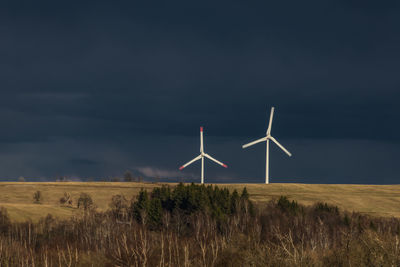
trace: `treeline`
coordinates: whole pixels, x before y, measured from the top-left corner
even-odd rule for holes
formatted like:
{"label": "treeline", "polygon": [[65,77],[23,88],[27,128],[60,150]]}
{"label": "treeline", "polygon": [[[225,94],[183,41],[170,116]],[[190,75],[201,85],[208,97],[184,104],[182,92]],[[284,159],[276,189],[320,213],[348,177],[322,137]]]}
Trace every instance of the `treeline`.
{"label": "treeline", "polygon": [[[99,182],[143,182],[144,180],[142,176],[140,175],[134,175],[131,171],[127,170],[128,171],[125,171],[122,177],[117,176],[107,177],[102,178],[96,181]],[[58,182],[95,182],[96,180],[92,177],[85,178],[81,177],[56,176],[55,181]],[[21,177],[17,180],[20,182],[25,182],[25,177]],[[160,179],[156,177],[155,182],[159,182]]]}
{"label": "treeline", "polygon": [[[227,188],[220,188],[217,186],[208,186],[191,184],[186,186],[181,183],[172,189],[166,185],[155,189],[150,193],[142,189],[139,193],[136,199],[129,201],[122,195],[114,195],[110,204],[110,208],[114,218],[124,221],[136,220],[136,222],[146,225],[153,230],[161,230],[167,224],[164,219],[174,219],[173,224],[178,220],[186,221],[194,214],[211,217],[219,226],[229,218],[227,217],[244,211],[254,215],[254,208],[253,204],[249,199],[249,195],[245,187],[240,195],[235,189],[231,194]],[[191,224],[185,223],[182,227],[189,227]]]}
{"label": "treeline", "polygon": [[304,206],[283,196],[268,203],[256,205],[250,200],[246,188],[241,192],[232,191],[214,186],[186,185],[181,184],[173,188],[167,187],[156,188],[151,192],[142,190],[137,197],[128,200],[129,196],[117,195],[112,197],[109,212],[97,212],[92,208],[82,209],[82,215],[66,220],[58,220],[49,215],[37,223],[11,223],[4,207],[0,211],[0,266],[213,266],[400,266],[400,220],[395,218],[380,218],[340,211],[337,207],[324,203],[317,203],[311,206]]}

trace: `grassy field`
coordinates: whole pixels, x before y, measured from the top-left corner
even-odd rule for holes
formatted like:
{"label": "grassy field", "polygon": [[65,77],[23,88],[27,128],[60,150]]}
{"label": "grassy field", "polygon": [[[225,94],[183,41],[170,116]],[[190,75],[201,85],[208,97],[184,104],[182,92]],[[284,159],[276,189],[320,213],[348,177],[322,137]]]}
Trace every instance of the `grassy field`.
{"label": "grassy field", "polygon": [[[107,210],[112,196],[118,194],[122,194],[128,199],[136,195],[142,187],[149,190],[162,184],[148,183],[88,182],[57,182],[41,183],[19,182],[0,182],[0,206],[7,208],[12,221],[24,221],[29,219],[36,221],[50,213],[55,217],[65,218],[80,212],[76,207],[76,201],[82,192],[90,194],[99,210]],[[219,186],[240,191],[245,187],[249,190],[251,199],[259,203],[267,202],[272,198],[284,195],[301,203],[307,205],[320,201],[336,205],[343,210],[356,211],[372,215],[400,217],[400,185],[345,185],[299,184],[271,184],[267,185],[257,184],[217,184]],[[74,207],[64,207],[59,204],[59,200],[65,192],[69,192],[74,200]],[[35,204],[33,200],[33,193],[38,190],[42,192],[43,198],[40,204]],[[168,184],[172,186],[177,184]]]}

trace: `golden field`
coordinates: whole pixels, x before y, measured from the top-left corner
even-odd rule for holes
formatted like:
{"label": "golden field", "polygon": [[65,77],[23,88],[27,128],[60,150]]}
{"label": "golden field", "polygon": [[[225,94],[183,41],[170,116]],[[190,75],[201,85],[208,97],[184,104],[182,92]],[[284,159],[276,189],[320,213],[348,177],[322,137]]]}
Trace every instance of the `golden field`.
{"label": "golden field", "polygon": [[[108,182],[0,182],[0,206],[7,208],[9,215],[13,221],[22,221],[29,220],[36,221],[50,213],[55,217],[65,218],[80,212],[76,207],[76,201],[82,192],[90,194],[98,210],[106,211],[113,195],[122,194],[128,199],[137,195],[141,188],[150,190],[165,183]],[[221,187],[226,187],[231,190],[236,189],[240,192],[246,186],[252,200],[261,204],[279,196],[284,195],[306,205],[310,205],[318,201],[326,202],[333,205],[337,205],[341,210],[355,211],[372,215],[400,217],[400,185],[342,185],[320,184],[258,184],[216,184]],[[65,192],[70,193],[74,201],[74,208],[59,205],[59,200]],[[42,200],[40,204],[34,204],[33,193],[40,190],[42,194]],[[171,187],[177,183],[169,183]]]}

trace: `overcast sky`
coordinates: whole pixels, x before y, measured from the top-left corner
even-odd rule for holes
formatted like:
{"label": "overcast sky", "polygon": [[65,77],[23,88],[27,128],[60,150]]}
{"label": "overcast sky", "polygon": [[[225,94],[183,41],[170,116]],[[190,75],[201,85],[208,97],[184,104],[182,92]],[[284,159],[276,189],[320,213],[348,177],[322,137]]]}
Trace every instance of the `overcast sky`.
{"label": "overcast sky", "polygon": [[276,107],[272,133],[294,156],[290,158],[273,145],[271,151],[270,182],[330,183],[399,183],[400,125],[400,7],[397,1],[380,4],[375,1],[316,1],[305,4],[300,1],[282,1],[278,3],[223,1],[168,1],[133,4],[128,1],[40,1],[3,1],[0,5],[0,176],[5,181],[23,176],[30,180],[47,180],[60,176],[101,178],[120,175],[126,170],[149,177],[159,177],[167,181],[199,181],[200,163],[193,164],[181,172],[177,168],[199,154],[199,126],[205,126],[205,151],[229,166],[228,170],[206,160],[205,182],[263,182],[265,173],[265,143],[243,150],[241,145],[265,135],[271,105]]}

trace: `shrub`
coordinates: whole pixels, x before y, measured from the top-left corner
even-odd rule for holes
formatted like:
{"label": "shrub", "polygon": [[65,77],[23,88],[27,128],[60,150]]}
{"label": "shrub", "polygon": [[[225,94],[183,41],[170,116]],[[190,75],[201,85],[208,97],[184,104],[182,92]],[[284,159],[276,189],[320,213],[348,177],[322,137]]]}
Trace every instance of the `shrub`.
{"label": "shrub", "polygon": [[314,206],[314,210],[317,212],[324,212],[338,214],[339,212],[339,210],[337,206],[329,205],[327,203],[317,202]]}
{"label": "shrub", "polygon": [[60,198],[59,202],[60,202],[61,205],[67,205],[72,206],[73,203],[72,198],[70,194],[71,193],[65,192],[64,191],[64,196]]}
{"label": "shrub", "polygon": [[346,212],[343,219],[343,223],[347,226],[350,226],[351,222],[351,218],[349,217],[347,213]]}
{"label": "shrub", "polygon": [[109,206],[110,206],[113,216],[117,219],[121,219],[126,218],[128,211],[128,202],[124,196],[122,195],[114,195]]}
{"label": "shrub", "polygon": [[8,213],[6,208],[2,207],[0,207],[0,233],[6,233],[10,226],[10,221]]}
{"label": "shrub", "polygon": [[42,195],[41,191],[36,191],[35,193],[34,191],[33,198],[35,202],[36,203],[40,203],[40,202],[42,199]]}
{"label": "shrub", "polygon": [[79,198],[78,200],[77,207],[82,209],[86,211],[91,210],[95,208],[93,201],[90,195],[86,193],[81,193]]}

